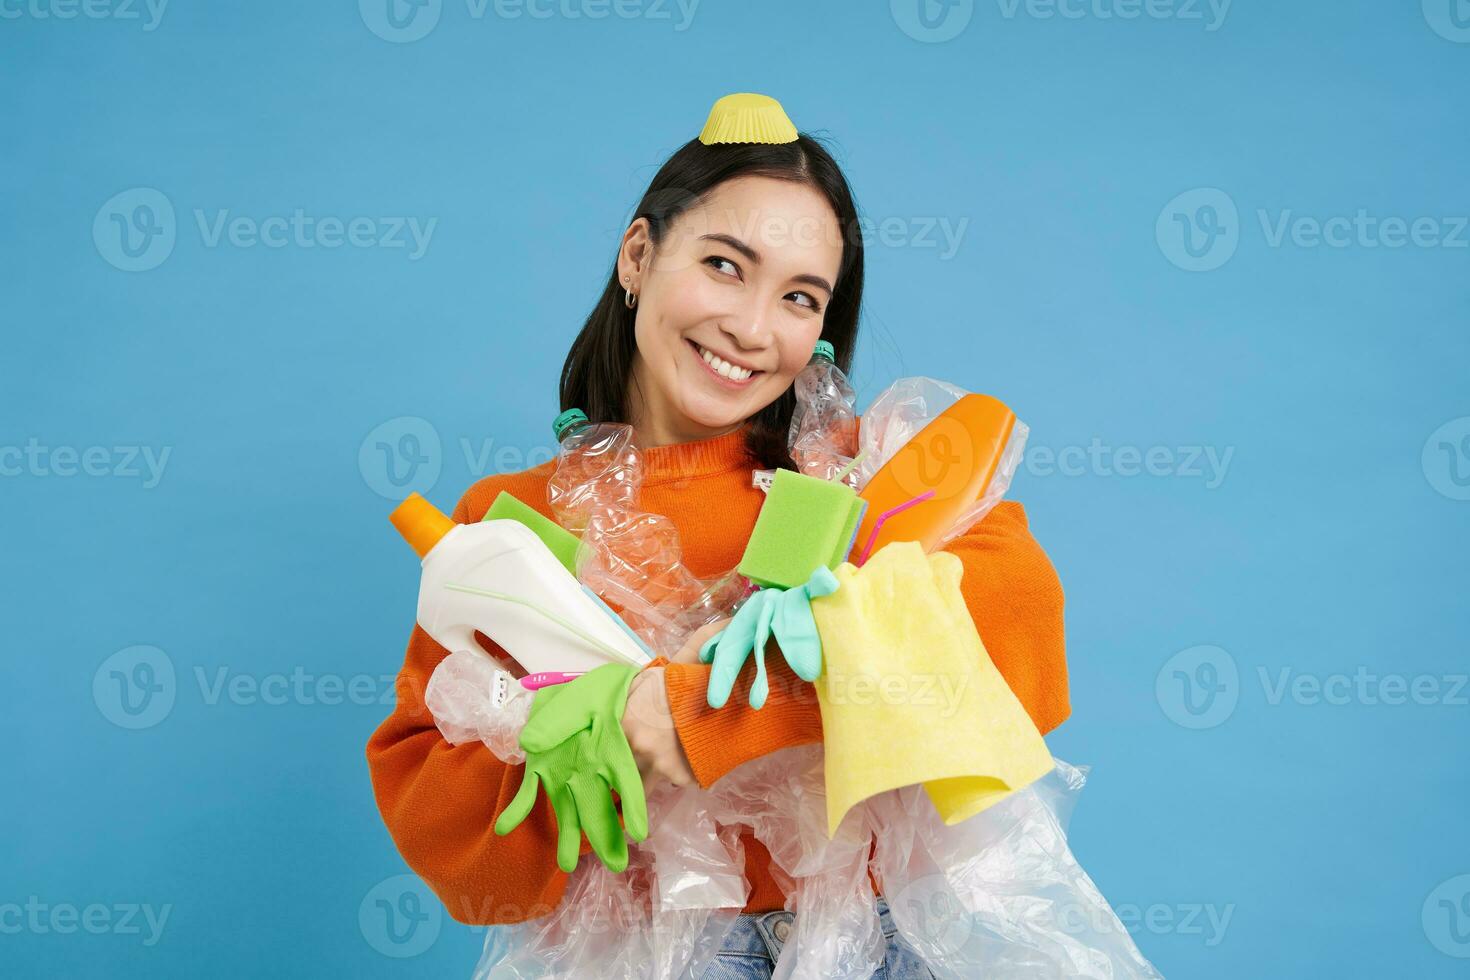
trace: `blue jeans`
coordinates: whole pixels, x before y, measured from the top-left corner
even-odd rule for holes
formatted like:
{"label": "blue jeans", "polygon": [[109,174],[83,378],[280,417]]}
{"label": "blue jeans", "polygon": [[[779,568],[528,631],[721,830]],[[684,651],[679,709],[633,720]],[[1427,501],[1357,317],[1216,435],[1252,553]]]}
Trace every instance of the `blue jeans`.
{"label": "blue jeans", "polygon": [[[768,980],[791,929],[792,913],[783,910],[756,914],[742,914],[711,965],[700,980]],[[933,976],[918,956],[897,934],[886,901],[878,896],[877,905],[882,931],[887,943],[885,960],[872,975],[871,980],[933,980]]]}

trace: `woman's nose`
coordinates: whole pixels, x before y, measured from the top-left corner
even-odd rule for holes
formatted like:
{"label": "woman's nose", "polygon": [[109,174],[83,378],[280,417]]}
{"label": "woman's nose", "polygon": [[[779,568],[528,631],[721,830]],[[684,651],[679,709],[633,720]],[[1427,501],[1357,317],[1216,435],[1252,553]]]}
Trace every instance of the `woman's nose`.
{"label": "woman's nose", "polygon": [[738,348],[745,350],[762,349],[770,344],[772,337],[768,326],[769,320],[757,302],[749,302],[729,311],[727,315],[721,318],[720,328]]}

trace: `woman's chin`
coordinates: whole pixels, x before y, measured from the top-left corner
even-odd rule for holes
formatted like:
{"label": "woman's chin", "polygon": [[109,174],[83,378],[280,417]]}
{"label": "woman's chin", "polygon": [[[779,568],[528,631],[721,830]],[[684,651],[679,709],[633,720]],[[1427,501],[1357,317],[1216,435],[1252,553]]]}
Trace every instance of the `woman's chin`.
{"label": "woman's chin", "polygon": [[683,407],[685,415],[692,427],[712,431],[727,431],[743,423],[750,413],[746,413],[728,404],[712,404],[701,398]]}

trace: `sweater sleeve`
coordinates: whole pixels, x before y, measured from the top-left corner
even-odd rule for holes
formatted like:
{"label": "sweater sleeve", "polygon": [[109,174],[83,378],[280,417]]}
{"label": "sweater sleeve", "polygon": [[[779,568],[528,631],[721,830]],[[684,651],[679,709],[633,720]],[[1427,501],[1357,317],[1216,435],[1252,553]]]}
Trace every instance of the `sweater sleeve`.
{"label": "sweater sleeve", "polygon": [[707,788],[723,775],[747,761],[793,745],[822,741],[822,724],[814,687],[792,672],[772,640],[765,655],[769,694],[761,710],[749,707],[749,691],[754,679],[754,667],[741,670],[725,706],[718,709],[708,707],[706,694],[712,667],[705,664],[671,663],[665,669],[666,692],[677,733],[699,786]]}
{"label": "sweater sleeve", "polygon": [[943,548],[961,559],[964,569],[960,587],[982,640],[994,663],[1043,735],[1056,728],[1071,714],[1065,651],[1062,586],[1052,564],[1031,534],[1022,504],[1003,500],[979,523]]}
{"label": "sweater sleeve", "polygon": [[[452,917],[466,924],[497,924],[523,921],[549,914],[561,900],[568,876],[556,866],[556,820],[544,792],[540,793],[531,814],[507,836],[496,836],[492,824],[515,796],[524,774],[524,764],[507,765],[480,742],[451,746],[442,737],[424,701],[427,681],[449,652],[415,624],[396,686],[397,700],[393,711],[370,738],[366,751],[376,801],[389,832],[405,861],[437,894]],[[462,524],[471,519],[463,499],[452,517]],[[583,838],[582,854],[590,852],[590,844]],[[491,643],[491,651],[503,655],[503,650]]]}
{"label": "sweater sleeve", "polygon": [[[1002,502],[971,530],[945,547],[965,565],[960,589],[993,662],[1043,734],[1059,725],[1070,713],[1064,645],[1062,586],[1049,560],[1030,533],[1023,508],[1016,502]],[[698,783],[705,788],[742,763],[789,746],[822,740],[822,723],[813,685],[800,680],[785,663],[773,643],[765,655],[771,695],[759,711],[748,706],[748,693],[755,671],[743,669],[724,708],[710,709],[705,700],[711,667],[701,664],[671,663],[666,669],[666,688],[674,723]]]}

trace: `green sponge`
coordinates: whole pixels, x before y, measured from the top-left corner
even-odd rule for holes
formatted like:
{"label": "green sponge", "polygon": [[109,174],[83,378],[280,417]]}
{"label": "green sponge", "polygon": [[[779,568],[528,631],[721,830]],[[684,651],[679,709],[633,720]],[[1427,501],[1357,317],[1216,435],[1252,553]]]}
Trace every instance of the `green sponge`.
{"label": "green sponge", "polygon": [[507,491],[501,491],[494,500],[482,519],[486,521],[500,519],[514,520],[530,528],[569,571],[576,575],[575,560],[580,539]]}
{"label": "green sponge", "polygon": [[842,482],[830,482],[785,469],[777,469],[737,571],[763,587],[796,588],[804,584],[818,567],[836,568],[847,557],[867,503]]}

